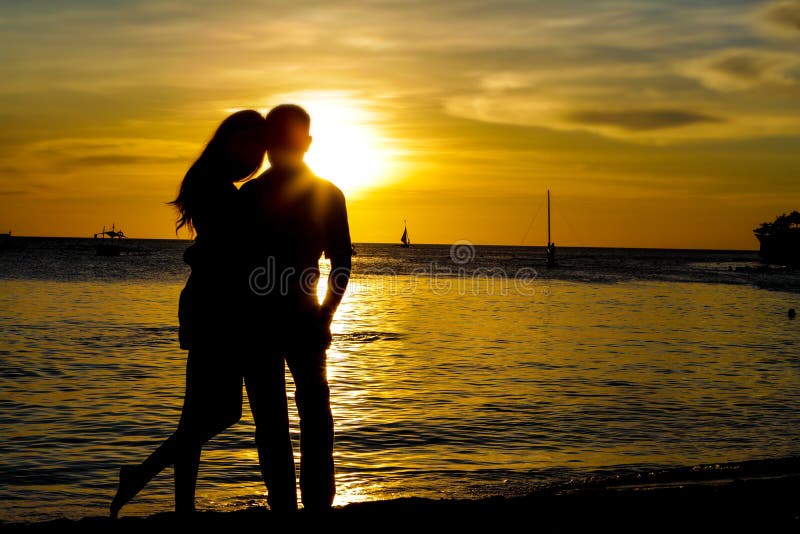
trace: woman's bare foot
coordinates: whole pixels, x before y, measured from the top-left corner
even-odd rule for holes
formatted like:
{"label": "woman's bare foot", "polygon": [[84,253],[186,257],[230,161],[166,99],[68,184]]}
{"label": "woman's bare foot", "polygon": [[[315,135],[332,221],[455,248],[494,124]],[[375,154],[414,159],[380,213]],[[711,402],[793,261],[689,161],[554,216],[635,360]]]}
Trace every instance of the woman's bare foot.
{"label": "woman's bare foot", "polygon": [[132,466],[124,466],[120,468],[119,479],[119,486],[110,506],[110,518],[116,519],[121,508],[131,500],[143,487],[146,483],[139,474],[137,468]]}

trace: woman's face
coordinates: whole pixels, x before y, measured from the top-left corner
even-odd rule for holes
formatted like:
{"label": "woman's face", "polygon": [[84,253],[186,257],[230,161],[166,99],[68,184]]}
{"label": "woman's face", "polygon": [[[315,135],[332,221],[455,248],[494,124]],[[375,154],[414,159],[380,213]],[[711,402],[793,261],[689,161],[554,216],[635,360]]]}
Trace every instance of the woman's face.
{"label": "woman's face", "polygon": [[245,130],[238,134],[233,136],[228,144],[227,153],[229,160],[235,171],[232,180],[237,181],[246,178],[259,169],[262,165],[266,149],[262,133],[258,131],[250,130]]}

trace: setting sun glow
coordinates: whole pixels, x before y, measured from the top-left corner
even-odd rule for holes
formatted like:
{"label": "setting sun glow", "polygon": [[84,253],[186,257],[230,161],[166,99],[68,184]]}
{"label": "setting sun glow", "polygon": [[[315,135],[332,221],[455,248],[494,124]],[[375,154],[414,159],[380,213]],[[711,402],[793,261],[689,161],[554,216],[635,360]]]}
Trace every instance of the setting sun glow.
{"label": "setting sun glow", "polygon": [[362,103],[346,94],[335,92],[303,92],[279,96],[279,103],[296,103],[304,107],[311,116],[312,144],[305,161],[316,174],[333,182],[349,195],[353,195],[365,189],[383,185],[389,180],[392,163],[392,153],[386,148],[387,142],[380,132],[375,114]]}

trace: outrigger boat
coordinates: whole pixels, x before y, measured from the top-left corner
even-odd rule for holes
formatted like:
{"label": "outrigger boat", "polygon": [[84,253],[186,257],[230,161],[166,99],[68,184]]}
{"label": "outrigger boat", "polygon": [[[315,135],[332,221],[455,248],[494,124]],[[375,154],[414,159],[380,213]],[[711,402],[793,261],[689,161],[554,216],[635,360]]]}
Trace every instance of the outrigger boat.
{"label": "outrigger boat", "polygon": [[104,226],[102,231],[94,234],[96,254],[98,256],[119,256],[124,249],[121,243],[121,241],[126,238],[124,231],[115,229],[115,224],[112,224],[111,230],[107,230]]}

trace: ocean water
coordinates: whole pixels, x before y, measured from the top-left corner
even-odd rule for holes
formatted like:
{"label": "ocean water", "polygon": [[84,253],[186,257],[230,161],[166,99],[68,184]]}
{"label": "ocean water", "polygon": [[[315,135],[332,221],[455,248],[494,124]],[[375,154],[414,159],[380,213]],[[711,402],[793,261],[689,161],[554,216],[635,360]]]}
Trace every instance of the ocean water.
{"label": "ocean water", "polygon": [[[699,464],[787,458],[800,455],[800,321],[787,319],[787,308],[800,308],[800,277],[795,270],[761,269],[753,252],[598,249],[562,249],[558,268],[544,270],[542,249],[529,247],[475,247],[463,242],[455,246],[420,246],[405,250],[391,245],[358,245],[352,286],[336,318],[328,366],[336,428],[337,504],[402,496],[461,497],[522,493],[538,486],[585,478]],[[143,460],[176,427],[182,398],[185,354],[177,345],[177,297],[189,271],[182,263],[183,241],[131,241],[136,254],[110,258],[95,257],[90,239],[27,239],[22,247],[0,252],[0,520],[31,520],[104,514],[115,489],[118,466]],[[199,508],[226,510],[265,503],[248,409],[241,422],[209,443],[203,453],[198,490]],[[172,508],[172,473],[167,469],[122,514],[144,515]]]}

